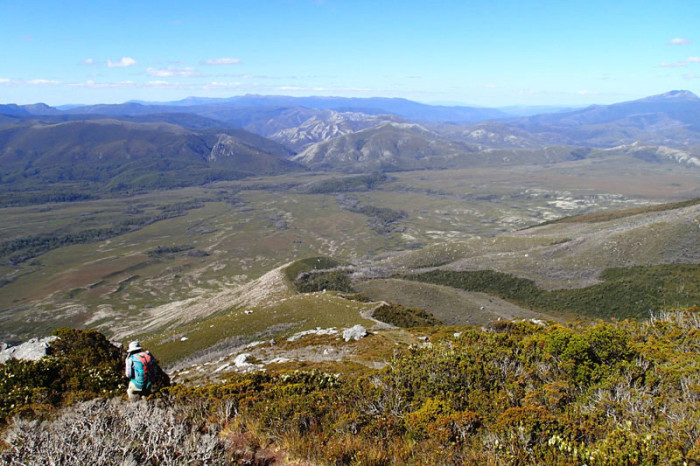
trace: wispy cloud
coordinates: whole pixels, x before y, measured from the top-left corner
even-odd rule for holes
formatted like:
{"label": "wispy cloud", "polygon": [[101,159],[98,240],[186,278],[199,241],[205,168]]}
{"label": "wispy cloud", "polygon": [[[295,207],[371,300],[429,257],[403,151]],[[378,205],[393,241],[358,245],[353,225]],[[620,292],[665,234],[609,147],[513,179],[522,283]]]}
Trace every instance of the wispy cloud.
{"label": "wispy cloud", "polygon": [[128,80],[115,82],[97,82],[93,80],[86,81],[67,84],[70,86],[92,89],[192,89],[196,87],[192,85],[184,83],[172,82],[164,80],[154,80],[143,82],[136,82],[132,80]]}
{"label": "wispy cloud", "polygon": [[148,68],[146,71],[147,74],[154,77],[202,77],[202,75],[197,73],[196,69],[191,67],[183,67],[169,66],[166,68]]}
{"label": "wispy cloud", "polygon": [[691,39],[685,38],[674,38],[668,42],[667,45],[687,45],[692,43]]}
{"label": "wispy cloud", "polygon": [[245,74],[239,74],[223,73],[215,75],[218,77],[233,78],[251,80],[249,79],[269,80],[280,79],[272,76],[263,75]]}
{"label": "wispy cloud", "polygon": [[306,91],[311,89],[309,87],[297,86],[279,86],[275,89],[282,91]]}
{"label": "wispy cloud", "polygon": [[690,56],[688,58],[674,62],[667,63],[665,62],[660,64],[661,67],[683,67],[689,64],[700,64],[700,57],[696,56]]}
{"label": "wispy cloud", "polygon": [[243,86],[243,82],[226,82],[214,81],[204,85],[202,88],[206,90],[216,89],[235,88]]}
{"label": "wispy cloud", "polygon": [[24,79],[20,79],[0,78],[0,84],[4,85],[23,86],[35,86],[58,85],[63,84],[62,82],[54,80],[44,79],[32,79],[28,80]]}
{"label": "wispy cloud", "polygon": [[51,85],[60,84],[60,82],[59,81],[43,79],[34,79],[26,81],[26,84],[35,85]]}
{"label": "wispy cloud", "polygon": [[688,79],[700,79],[700,74],[690,73],[683,76],[685,77],[683,78]]}
{"label": "wispy cloud", "polygon": [[33,37],[28,35],[25,35],[21,37],[22,41],[27,42],[32,42],[34,41]]}
{"label": "wispy cloud", "polygon": [[178,26],[182,24],[181,20],[174,20],[170,22],[171,25]]}
{"label": "wispy cloud", "polygon": [[233,65],[238,64],[242,61],[238,58],[227,58],[223,58],[209,59],[202,61],[202,64],[210,66],[223,65]]}
{"label": "wispy cloud", "polygon": [[151,81],[148,81],[138,87],[154,88],[163,89],[176,89],[188,87],[187,85],[180,83],[171,82],[162,80],[155,80]]}
{"label": "wispy cloud", "polygon": [[137,64],[136,60],[130,57],[123,57],[118,61],[114,62],[110,59],[107,60],[107,66],[110,68],[115,68],[128,67],[133,66]]}

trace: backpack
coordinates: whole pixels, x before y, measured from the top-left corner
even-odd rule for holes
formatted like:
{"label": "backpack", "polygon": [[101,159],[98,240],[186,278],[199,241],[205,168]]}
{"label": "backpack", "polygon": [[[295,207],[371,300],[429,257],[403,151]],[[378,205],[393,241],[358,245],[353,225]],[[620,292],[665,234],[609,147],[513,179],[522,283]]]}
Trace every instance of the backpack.
{"label": "backpack", "polygon": [[136,388],[140,390],[146,389],[149,390],[155,381],[155,366],[153,358],[151,354],[147,352],[136,353],[130,356],[133,363],[134,377],[132,380]]}

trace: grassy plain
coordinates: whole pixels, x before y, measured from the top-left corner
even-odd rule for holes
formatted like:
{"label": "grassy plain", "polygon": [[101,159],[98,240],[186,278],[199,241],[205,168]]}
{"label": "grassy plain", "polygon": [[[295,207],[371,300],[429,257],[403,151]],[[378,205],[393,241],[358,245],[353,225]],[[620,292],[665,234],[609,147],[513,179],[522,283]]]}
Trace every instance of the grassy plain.
{"label": "grassy plain", "polygon": [[187,358],[194,360],[202,356],[210,357],[212,353],[220,357],[233,354],[242,347],[254,341],[285,338],[299,332],[321,328],[345,328],[360,324],[370,328],[375,322],[362,317],[361,312],[366,311],[373,307],[375,303],[361,303],[343,298],[332,292],[324,293],[298,294],[285,299],[269,302],[258,307],[229,309],[202,320],[171,331],[143,336],[143,341],[167,364]]}
{"label": "grassy plain", "polygon": [[[60,247],[16,265],[0,264],[0,339],[10,340],[42,335],[59,325],[95,327],[109,335],[132,326],[136,334],[142,314],[175,301],[205,298],[256,279],[271,269],[296,259],[322,255],[362,265],[384,258],[387,266],[430,267],[462,259],[469,248],[482,253],[486,239],[493,238],[493,262],[500,270],[512,262],[517,270],[530,267],[524,252],[567,240],[567,235],[555,234],[539,238],[517,232],[522,228],[567,215],[657,203],[698,197],[699,173],[677,166],[590,160],[542,167],[483,168],[392,173],[370,190],[359,184],[355,193],[343,187],[343,196],[355,198],[361,205],[405,212],[407,217],[396,220],[389,231],[378,231],[369,215],[374,209],[349,211],[334,192],[305,193],[303,186],[328,180],[339,175],[312,173],[250,179],[109,199],[5,209],[0,210],[0,243],[28,235],[62,233],[107,226],[130,216],[161,212],[170,205],[198,199],[203,206],[106,240]],[[176,252],[153,255],[158,248]],[[435,255],[419,252],[424,246]],[[508,238],[494,237],[507,232]]]}

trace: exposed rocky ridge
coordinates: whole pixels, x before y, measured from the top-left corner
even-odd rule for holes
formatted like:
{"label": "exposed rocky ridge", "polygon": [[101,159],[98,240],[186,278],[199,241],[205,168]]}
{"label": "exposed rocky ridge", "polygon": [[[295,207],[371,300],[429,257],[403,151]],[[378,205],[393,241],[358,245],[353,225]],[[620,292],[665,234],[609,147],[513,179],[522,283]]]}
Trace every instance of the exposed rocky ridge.
{"label": "exposed rocky ridge", "polygon": [[688,167],[700,167],[700,154],[692,150],[686,150],[663,146],[651,146],[638,143],[620,146],[605,150],[608,152],[628,154],[636,158],[652,162],[663,162],[670,161]]}
{"label": "exposed rocky ridge", "polygon": [[461,143],[448,140],[420,125],[404,123],[385,122],[375,126],[312,145],[292,159],[313,168],[331,168],[352,171],[390,170],[424,168],[443,164],[452,158],[473,152],[474,148]]}
{"label": "exposed rocky ridge", "polygon": [[358,112],[339,112],[331,110],[324,110],[309,118],[297,126],[286,128],[269,135],[268,137],[295,150],[302,150],[312,144],[348,134],[373,126],[385,121],[401,121],[398,117],[387,115],[370,115]]}

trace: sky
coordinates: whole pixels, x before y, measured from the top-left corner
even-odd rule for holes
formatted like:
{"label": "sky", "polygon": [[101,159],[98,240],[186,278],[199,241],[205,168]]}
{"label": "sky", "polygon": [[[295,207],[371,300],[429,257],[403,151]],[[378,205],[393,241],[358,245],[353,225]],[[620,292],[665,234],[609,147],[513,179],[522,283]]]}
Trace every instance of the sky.
{"label": "sky", "polygon": [[171,101],[191,96],[226,97],[249,94],[308,96],[401,97],[421,102],[498,107],[513,105],[582,105],[615,103],[684,88],[700,95],[700,1],[696,0],[489,0],[485,1],[373,0],[167,0],[90,0],[0,0],[0,103],[28,104],[42,102],[50,105],[116,103],[132,100]]}

